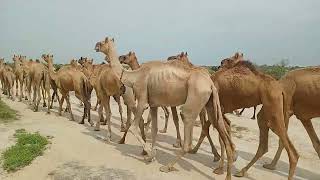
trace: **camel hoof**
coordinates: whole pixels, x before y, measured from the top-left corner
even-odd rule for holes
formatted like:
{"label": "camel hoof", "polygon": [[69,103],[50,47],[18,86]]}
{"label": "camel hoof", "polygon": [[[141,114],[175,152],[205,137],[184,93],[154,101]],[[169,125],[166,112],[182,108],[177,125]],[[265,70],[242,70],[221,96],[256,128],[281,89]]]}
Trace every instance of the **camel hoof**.
{"label": "camel hoof", "polygon": [[250,119],[255,120],[255,117],[253,117]]}
{"label": "camel hoof", "polygon": [[160,171],[163,172],[168,173],[172,171],[173,171],[177,170],[173,167],[166,166],[162,166],[161,168],[160,166]]}
{"label": "camel hoof", "polygon": [[84,121],[80,121],[79,124],[84,124]]}
{"label": "camel hoof", "polygon": [[233,157],[233,162],[235,162],[238,158],[238,153],[239,152],[235,151]]}
{"label": "camel hoof", "polygon": [[223,167],[219,167],[215,169],[214,168],[213,173],[214,173],[218,175],[220,175],[224,173],[224,171]]}
{"label": "camel hoof", "polygon": [[43,104],[43,107],[47,107],[47,105],[45,104]]}
{"label": "camel hoof", "polygon": [[121,125],[121,126],[120,130],[121,128],[120,132],[126,132],[126,127],[125,129],[124,125]]}
{"label": "camel hoof", "polygon": [[46,114],[48,115],[52,112],[47,111]]}
{"label": "camel hoof", "polygon": [[166,133],[168,131],[165,129],[161,130],[158,131],[161,133]]}
{"label": "camel hoof", "polygon": [[[177,143],[173,144],[173,147],[176,148],[181,148],[181,143],[179,142],[175,142]],[[192,151],[192,150],[191,149],[191,151]],[[192,153],[191,152],[191,154],[192,154]]]}
{"label": "camel hoof", "polygon": [[125,139],[123,138],[117,143],[120,144],[125,144]]}
{"label": "camel hoof", "polygon": [[236,177],[242,177],[247,176],[247,172],[240,171],[235,174],[233,175]]}
{"label": "camel hoof", "polygon": [[188,152],[190,154],[196,154],[197,152],[197,150],[193,149]]}
{"label": "camel hoof", "polygon": [[275,170],[276,168],[274,165],[270,164],[264,164],[263,167],[270,170]]}
{"label": "camel hoof", "polygon": [[216,162],[220,161],[221,157],[219,156],[214,156],[214,160],[212,161]]}
{"label": "camel hoof", "polygon": [[88,121],[91,127],[93,127],[94,123],[90,120],[91,121]]}
{"label": "camel hoof", "polygon": [[106,125],[107,123],[105,121],[100,124],[102,125]]}
{"label": "camel hoof", "polygon": [[141,153],[141,155],[146,156],[147,154],[147,153],[144,149]]}
{"label": "camel hoof", "polygon": [[100,131],[100,128],[95,127],[94,130],[95,131]]}

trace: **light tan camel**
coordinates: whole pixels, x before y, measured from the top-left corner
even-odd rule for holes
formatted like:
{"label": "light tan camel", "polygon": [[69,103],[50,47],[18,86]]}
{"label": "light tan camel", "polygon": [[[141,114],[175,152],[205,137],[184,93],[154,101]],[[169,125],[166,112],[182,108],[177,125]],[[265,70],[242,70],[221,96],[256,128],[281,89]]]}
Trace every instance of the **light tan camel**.
{"label": "light tan camel", "polygon": [[[316,67],[311,67],[295,70],[289,72],[283,77],[278,81],[283,85],[285,98],[284,108],[285,110],[285,119],[286,127],[288,127],[289,119],[294,114],[301,122],[306,130],[317,153],[320,159],[320,142],[312,124],[311,119],[316,117],[320,117],[320,66]],[[279,147],[277,152],[271,164],[265,164],[264,167],[271,170],[275,169],[275,167],[281,155],[283,148],[283,144],[279,141]]]}
{"label": "light tan camel", "polygon": [[[110,95],[111,97],[112,95],[114,99],[117,103],[119,108],[120,117],[121,121],[120,131],[123,132],[126,130],[123,119],[123,112],[120,99],[120,95],[123,94],[120,89],[122,86],[118,80],[117,82],[116,76],[114,76],[113,72],[104,72],[106,71],[110,71],[111,69],[109,65],[105,64],[104,65],[100,64],[93,64],[93,59],[81,58],[78,62],[80,61],[83,67],[82,69],[83,73],[87,76],[97,95],[97,102],[96,106],[100,103],[101,105],[99,109],[99,114],[100,120],[96,124],[95,130],[100,130],[100,121],[102,120],[104,125],[109,122],[110,122],[111,114],[111,110],[109,106]],[[103,103],[107,103],[108,109],[105,109],[106,115],[107,115],[106,120],[107,121],[104,120],[102,111],[105,104],[103,106]],[[108,101],[106,102],[101,102],[101,98]],[[111,134],[111,129],[109,133]],[[129,113],[131,113],[130,110]],[[98,92],[101,91],[103,92]]]}
{"label": "light tan camel", "polygon": [[[24,81],[24,77],[22,65],[20,59],[20,58],[24,58],[21,55],[19,56],[14,55],[13,59],[14,65],[14,71],[16,78],[16,96],[18,96],[18,88],[20,88],[19,102],[20,100],[21,102],[23,97],[24,99],[23,89]],[[24,57],[25,59],[25,56]]]}
{"label": "light tan camel", "polygon": [[[138,101],[137,112],[135,115],[133,126],[131,129],[132,132],[143,146],[148,155],[148,160],[152,160],[155,155],[153,148],[158,130],[157,125],[157,107],[162,106],[170,106],[170,107],[182,105],[182,110],[181,114],[184,124],[184,140],[182,152],[177,157],[174,161],[165,166],[160,168],[161,171],[168,172],[172,170],[175,163],[187,152],[191,150],[192,130],[194,121],[204,107],[206,107],[210,121],[214,124],[225,144],[228,158],[228,164],[227,179],[231,179],[231,169],[233,158],[233,152],[234,148],[225,126],[220,107],[219,97],[215,87],[210,78],[209,74],[202,71],[197,68],[189,69],[179,63],[169,62],[162,62],[156,61],[147,63],[142,67],[134,71],[128,71],[122,68],[118,58],[113,39],[106,39],[97,43],[95,47],[95,51],[104,53],[110,61],[111,67],[118,76],[121,82],[128,86],[133,88]],[[143,112],[150,105],[152,120],[152,147],[147,143],[145,143],[138,131],[138,127],[141,121],[141,116]]]}
{"label": "light tan camel", "polygon": [[54,81],[58,88],[62,96],[60,101],[59,104],[59,115],[61,115],[62,109],[62,105],[64,101],[65,98],[67,102],[67,107],[68,107],[72,122],[74,119],[70,102],[69,94],[70,90],[75,92],[75,96],[84,103],[84,112],[82,118],[82,120],[78,123],[83,124],[84,122],[85,117],[88,117],[88,122],[92,125],[90,113],[90,102],[89,102],[91,94],[89,93],[90,89],[90,84],[86,76],[80,71],[74,68],[68,68],[60,69],[56,72],[54,72],[53,61],[53,55],[42,55],[43,60],[48,63],[49,74],[50,78]]}
{"label": "light tan camel", "polygon": [[[50,103],[51,99],[50,92],[50,84],[48,70],[44,64],[34,61],[28,60],[30,61],[26,61],[26,58],[21,58],[20,61],[22,62],[22,66],[24,74],[26,74],[26,78],[28,78],[27,83],[27,90],[28,98],[33,106],[35,112],[38,111],[39,106],[41,99],[41,94],[40,92],[42,87],[42,85],[45,90],[42,94],[47,93],[48,98],[47,99],[48,105],[47,109],[47,113],[50,113]],[[33,92],[33,99],[31,102],[31,88]],[[47,106],[44,100],[43,108]]]}
{"label": "light tan camel", "polygon": [[[125,64],[129,65],[129,66],[132,70],[136,70],[136,69],[140,68],[140,65],[135,54],[135,52],[131,52],[131,50],[129,53],[125,55],[119,56],[119,60],[121,64]],[[166,133],[168,124],[169,114],[169,109],[168,111],[167,107],[162,106],[161,108],[163,109],[165,116],[165,125],[163,129],[158,131],[161,133]],[[149,127],[149,123],[151,122],[151,114],[149,112],[148,118],[148,122],[144,125],[148,127]],[[181,140],[180,134],[179,132],[179,137],[180,141],[179,141],[178,145],[180,148]],[[178,127],[177,125],[176,127]]]}
{"label": "light tan camel", "polygon": [[[289,157],[290,167],[288,179],[292,179],[299,156],[289,138],[286,129],[284,119],[284,111],[283,106],[286,100],[284,94],[284,90],[279,82],[270,76],[260,72],[248,61],[243,61],[243,54],[236,53],[233,57],[224,59],[221,64],[221,68],[214,74],[210,77],[218,89],[221,105],[223,110],[223,114],[227,113],[231,113],[235,110],[241,108],[246,108],[262,104],[263,106],[258,115],[257,119],[260,132],[259,145],[257,152],[255,156],[248,165],[235,175],[236,176],[241,177],[245,175],[250,167],[261,157],[268,151],[268,133],[270,128],[275,134],[277,134],[285,146]],[[205,136],[209,132],[210,122],[205,122],[203,128],[202,132],[198,143],[192,151],[196,152]],[[221,159],[219,166],[214,172],[219,174],[223,173],[223,152],[222,150]],[[225,116],[226,121],[230,121]]]}

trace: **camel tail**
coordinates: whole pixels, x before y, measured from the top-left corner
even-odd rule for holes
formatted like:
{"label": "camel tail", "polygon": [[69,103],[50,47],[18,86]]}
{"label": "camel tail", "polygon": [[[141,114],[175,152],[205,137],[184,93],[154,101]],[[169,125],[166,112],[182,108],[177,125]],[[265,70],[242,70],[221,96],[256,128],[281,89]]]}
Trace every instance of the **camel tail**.
{"label": "camel tail", "polygon": [[233,145],[231,138],[231,134],[229,134],[226,126],[229,124],[230,127],[231,129],[231,125],[230,122],[225,122],[225,120],[223,117],[223,116],[220,103],[218,92],[215,86],[213,84],[212,89],[212,105],[214,114],[213,115],[214,119],[216,122],[216,123],[212,125],[217,128],[220,128],[220,130],[218,130],[220,135],[221,136],[220,132],[221,133],[223,133],[226,139],[225,140],[229,142],[227,143],[225,141],[224,145],[226,145],[229,144],[230,147],[233,153],[235,151],[235,147]]}

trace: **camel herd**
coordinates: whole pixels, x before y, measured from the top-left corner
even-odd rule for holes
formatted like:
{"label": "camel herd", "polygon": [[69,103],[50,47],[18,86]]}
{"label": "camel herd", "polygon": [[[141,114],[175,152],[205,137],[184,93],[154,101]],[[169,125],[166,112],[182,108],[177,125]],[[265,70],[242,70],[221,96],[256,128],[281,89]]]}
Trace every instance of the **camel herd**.
{"label": "camel herd", "polygon": [[[57,70],[54,67],[53,55],[45,54],[41,56],[43,61],[35,60],[27,60],[26,56],[13,55],[13,65],[6,64],[4,59],[0,59],[0,78],[3,94],[15,101],[16,96],[21,102],[24,98],[32,107],[34,111],[38,111],[41,99],[49,114],[54,100],[58,100],[59,106],[58,114],[62,114],[63,101],[67,101],[65,111],[70,112],[70,119],[74,121],[70,100],[70,92],[74,92],[83,106],[83,115],[79,123],[83,124],[86,118],[95,131],[100,130],[100,125],[107,125],[107,138],[111,141],[111,119],[110,96],[118,103],[121,120],[121,130],[124,134],[119,143],[125,143],[125,139],[129,129],[141,144],[143,148],[143,154],[146,161],[152,161],[156,154],[154,148],[158,131],[157,112],[159,106],[165,111],[165,126],[161,133],[166,133],[169,116],[168,106],[170,107],[177,135],[177,140],[173,147],[181,147],[181,151],[174,160],[167,165],[160,168],[160,171],[167,172],[172,171],[175,163],[187,153],[196,153],[205,137],[209,140],[215,161],[219,161],[219,165],[213,172],[217,174],[223,174],[225,154],[227,159],[227,174],[226,179],[231,179],[231,168],[237,157],[236,146],[231,139],[231,121],[224,115],[242,108],[255,107],[261,103],[262,107],[256,116],[260,133],[258,150],[250,163],[234,175],[240,177],[245,176],[251,166],[268,151],[268,133],[271,129],[279,138],[279,145],[278,150],[272,162],[262,167],[274,170],[284,147],[289,157],[289,172],[288,179],[293,179],[299,156],[287,133],[289,119],[293,114],[299,119],[305,128],[320,159],[320,141],[312,125],[311,118],[320,117],[320,66],[303,68],[289,72],[279,80],[261,72],[250,62],[245,60],[242,53],[236,53],[231,57],[222,60],[217,72],[211,74],[204,68],[195,66],[189,61],[187,53],[181,53],[163,60],[149,61],[140,65],[134,51],[118,57],[114,39],[107,38],[96,43],[94,51],[103,53],[107,63],[99,64],[94,64],[92,59],[82,57],[78,60],[74,59],[68,64]],[[193,127],[198,116],[200,117],[202,131],[196,146],[192,146]],[[209,133],[210,125],[218,131],[221,150],[219,154],[213,143]],[[180,106],[180,116],[184,125],[184,137],[182,141],[179,129],[179,116],[176,106]],[[98,110],[99,118],[94,124],[90,114],[91,109]],[[151,125],[151,144],[146,142],[145,130]],[[124,121],[122,107],[120,102],[121,96],[127,108],[127,117]],[[91,94],[94,89],[97,99],[95,107],[91,108]],[[150,109],[146,123],[142,117],[144,110]],[[128,64],[131,70],[124,68],[123,64]]]}

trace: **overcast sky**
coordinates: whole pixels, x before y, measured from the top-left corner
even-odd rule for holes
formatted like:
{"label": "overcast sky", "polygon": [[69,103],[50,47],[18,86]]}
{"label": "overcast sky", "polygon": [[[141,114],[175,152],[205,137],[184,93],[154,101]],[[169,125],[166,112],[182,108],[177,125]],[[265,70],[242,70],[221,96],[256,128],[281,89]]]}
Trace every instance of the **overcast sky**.
{"label": "overcast sky", "polygon": [[174,55],[182,51],[187,51],[192,62],[199,65],[218,65],[222,58],[227,57],[238,51],[243,52],[247,58],[258,64],[274,64],[287,57],[292,65],[320,65],[320,0],[314,0],[218,0],[111,0],[0,0],[0,57],[5,57],[7,61],[15,53],[25,55],[32,58],[39,58],[42,53],[54,53],[55,62],[66,63],[72,58],[83,56],[93,57],[96,62],[103,62],[103,55],[94,51],[95,43],[108,35],[115,38],[119,55],[130,51],[135,51],[139,61],[143,62],[154,59],[163,59],[169,56]]}

